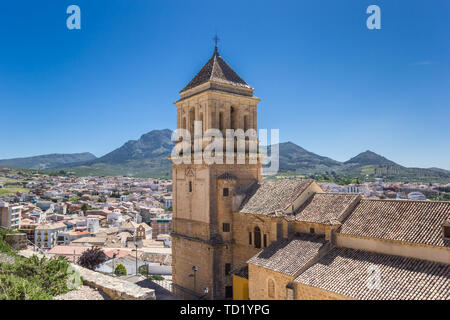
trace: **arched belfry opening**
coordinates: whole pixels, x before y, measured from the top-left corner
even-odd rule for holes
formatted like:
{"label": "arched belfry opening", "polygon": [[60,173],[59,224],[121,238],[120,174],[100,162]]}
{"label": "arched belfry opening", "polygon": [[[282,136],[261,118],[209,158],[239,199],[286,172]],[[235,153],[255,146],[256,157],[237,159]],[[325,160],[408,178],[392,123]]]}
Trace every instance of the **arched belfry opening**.
{"label": "arched belfry opening", "polygon": [[223,134],[224,130],[224,116],[222,111],[220,112],[219,113],[219,129]]}
{"label": "arched belfry opening", "polygon": [[189,112],[190,123],[190,127],[189,129],[192,136],[194,134],[194,130],[195,114],[195,108],[191,108]]}
{"label": "arched belfry opening", "polygon": [[249,126],[248,115],[244,115],[244,132],[246,132],[249,128]]}
{"label": "arched belfry opening", "polygon": [[236,108],[232,106],[230,109],[230,122],[231,120],[230,127],[231,129],[236,130],[237,128],[237,115]]}

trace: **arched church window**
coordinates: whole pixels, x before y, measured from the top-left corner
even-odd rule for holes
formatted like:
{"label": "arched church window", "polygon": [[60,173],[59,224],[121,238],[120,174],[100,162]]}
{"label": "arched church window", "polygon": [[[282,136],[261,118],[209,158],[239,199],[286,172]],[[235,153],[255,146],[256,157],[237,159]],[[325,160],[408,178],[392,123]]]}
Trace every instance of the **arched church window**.
{"label": "arched church window", "polygon": [[268,295],[270,298],[274,298],[275,296],[275,285],[274,280],[270,279],[268,281]]}
{"label": "arched church window", "polygon": [[[248,117],[248,115],[245,115],[244,118],[244,134],[246,133],[249,128]],[[246,143],[250,142],[249,141],[249,136],[246,135],[245,138]],[[246,148],[248,147],[246,144]]]}
{"label": "arched church window", "polygon": [[261,231],[259,227],[257,225],[254,229],[254,244],[255,248],[261,248]]}

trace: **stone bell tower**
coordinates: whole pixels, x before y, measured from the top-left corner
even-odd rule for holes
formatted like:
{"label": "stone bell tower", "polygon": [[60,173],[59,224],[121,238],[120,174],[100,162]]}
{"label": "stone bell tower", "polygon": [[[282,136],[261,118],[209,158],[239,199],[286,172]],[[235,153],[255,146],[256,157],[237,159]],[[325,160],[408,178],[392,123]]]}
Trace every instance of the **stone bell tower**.
{"label": "stone bell tower", "polygon": [[[172,241],[173,291],[179,297],[190,299],[204,298],[209,299],[221,299],[232,298],[232,277],[229,273],[233,266],[232,226],[233,196],[236,189],[261,179],[261,162],[250,163],[247,157],[244,163],[205,164],[207,163],[173,164],[172,168],[173,186],[173,226]],[[257,105],[260,99],[253,96],[253,90],[224,60],[220,55],[216,44],[213,55],[198,73],[180,93],[180,99],[174,103],[177,109],[177,128],[194,132],[194,121],[202,121],[202,132],[211,129],[219,129],[225,134],[225,129],[253,129],[257,130]]]}

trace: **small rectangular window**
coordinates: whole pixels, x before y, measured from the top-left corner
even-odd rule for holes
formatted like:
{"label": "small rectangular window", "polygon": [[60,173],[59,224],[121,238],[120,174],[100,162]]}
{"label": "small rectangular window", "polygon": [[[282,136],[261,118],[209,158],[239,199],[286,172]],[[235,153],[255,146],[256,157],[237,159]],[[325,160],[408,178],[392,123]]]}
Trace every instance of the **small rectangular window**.
{"label": "small rectangular window", "polygon": [[264,234],[263,239],[264,248],[265,247],[267,247],[267,234]]}
{"label": "small rectangular window", "polygon": [[230,275],[231,268],[231,264],[229,263],[225,263],[225,275],[228,275],[226,276]]}
{"label": "small rectangular window", "polygon": [[225,298],[229,299],[233,298],[233,287],[231,286],[226,286],[225,289]]}
{"label": "small rectangular window", "polygon": [[315,229],[314,228],[310,228],[310,233],[313,234],[315,233]]}
{"label": "small rectangular window", "polygon": [[252,232],[249,232],[249,245],[252,245]]}
{"label": "small rectangular window", "polygon": [[227,188],[223,188],[223,195],[224,197],[228,197],[229,195],[229,189]]}
{"label": "small rectangular window", "polygon": [[223,223],[223,232],[230,232],[230,224],[228,223]]}
{"label": "small rectangular window", "polygon": [[192,192],[192,181],[189,181],[189,192]]}
{"label": "small rectangular window", "polygon": [[294,300],[294,290],[293,288],[287,287],[286,290],[286,300]]}

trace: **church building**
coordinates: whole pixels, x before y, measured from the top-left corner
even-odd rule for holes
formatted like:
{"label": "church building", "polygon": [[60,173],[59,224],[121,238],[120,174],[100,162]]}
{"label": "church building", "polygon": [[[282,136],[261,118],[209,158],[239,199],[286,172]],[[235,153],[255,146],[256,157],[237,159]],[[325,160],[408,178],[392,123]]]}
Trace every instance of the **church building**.
{"label": "church building", "polygon": [[[450,299],[450,202],[364,199],[361,195],[325,193],[314,180],[285,179],[279,180],[263,179],[261,162],[251,163],[247,157],[245,163],[222,164],[192,163],[172,164],[173,190],[173,222],[172,239],[173,291],[178,297],[189,299]],[[215,128],[223,132],[227,129],[257,129],[257,106],[260,99],[253,95],[253,89],[222,59],[216,46],[212,57],[180,93],[180,98],[175,104],[177,111],[177,128],[194,131],[194,121],[202,121],[202,131]]]}

